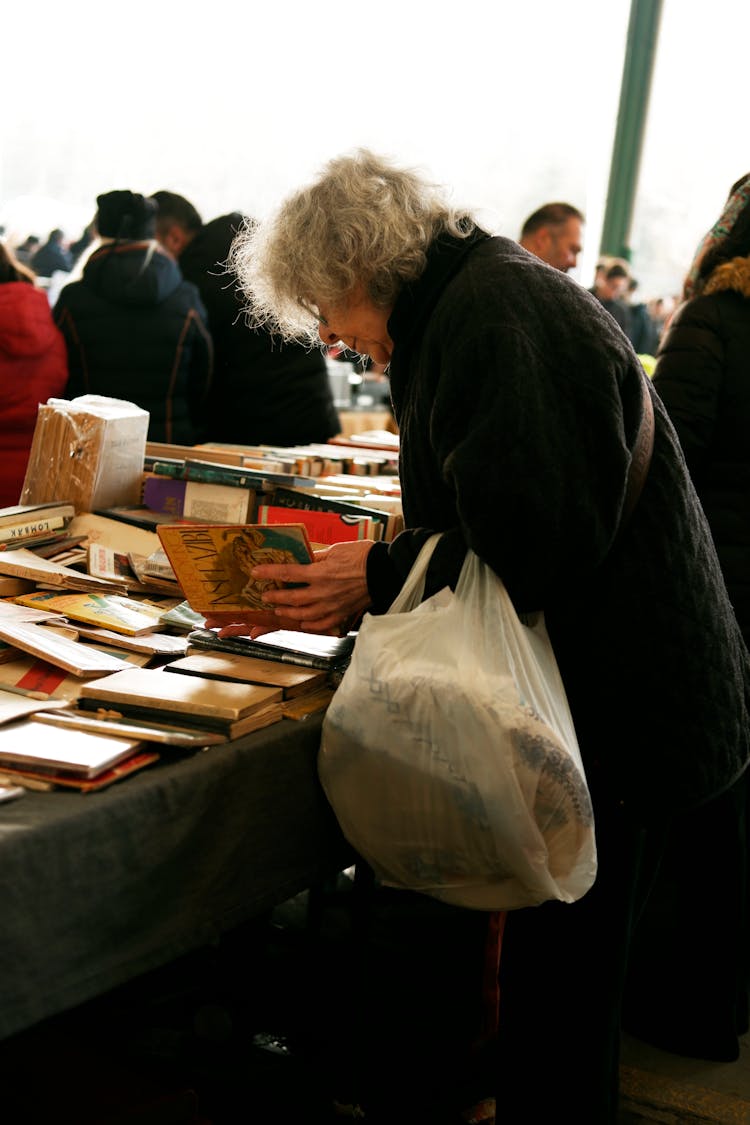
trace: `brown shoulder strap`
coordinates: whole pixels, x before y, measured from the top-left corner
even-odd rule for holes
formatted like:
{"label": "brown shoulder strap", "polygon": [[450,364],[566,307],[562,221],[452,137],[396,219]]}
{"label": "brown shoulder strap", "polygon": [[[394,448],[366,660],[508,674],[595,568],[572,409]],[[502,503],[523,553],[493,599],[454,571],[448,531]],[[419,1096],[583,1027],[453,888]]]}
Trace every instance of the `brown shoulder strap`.
{"label": "brown shoulder strap", "polygon": [[653,451],[655,423],[653,405],[647,376],[642,373],[642,414],[641,421],[631,455],[631,462],[628,474],[625,499],[621,516],[620,529],[627,523],[637,503],[647,476]]}

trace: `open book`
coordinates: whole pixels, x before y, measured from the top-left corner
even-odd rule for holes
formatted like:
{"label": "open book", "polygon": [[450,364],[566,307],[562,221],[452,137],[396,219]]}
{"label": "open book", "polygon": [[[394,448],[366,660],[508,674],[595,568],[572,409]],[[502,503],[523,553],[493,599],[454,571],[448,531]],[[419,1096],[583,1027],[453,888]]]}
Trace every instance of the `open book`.
{"label": "open book", "polygon": [[264,600],[265,591],[280,585],[274,581],[253,579],[251,570],[262,563],[310,563],[313,556],[306,528],[303,524],[250,525],[200,524],[159,525],[158,534],[184,595],[192,610],[200,614],[230,618],[239,616],[258,625],[276,625],[278,620],[271,605]]}

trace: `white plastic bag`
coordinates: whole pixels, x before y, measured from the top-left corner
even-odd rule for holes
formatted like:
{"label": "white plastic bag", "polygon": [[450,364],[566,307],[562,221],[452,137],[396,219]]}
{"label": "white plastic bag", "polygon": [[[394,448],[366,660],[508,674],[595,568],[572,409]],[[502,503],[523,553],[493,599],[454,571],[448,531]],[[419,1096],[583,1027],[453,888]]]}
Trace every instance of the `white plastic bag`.
{"label": "white plastic bag", "polygon": [[491,911],[535,905],[552,898],[572,903],[590,888],[597,873],[593,813],[575,732],[560,676],[541,613],[532,628],[521,623],[498,576],[469,550],[454,594],[447,588],[420,604],[427,564],[439,536],[433,536],[422,550],[400,594],[386,615],[364,617],[351,661],[325,717],[318,765],[321,782],[345,836],[386,885],[422,892],[455,905]]}

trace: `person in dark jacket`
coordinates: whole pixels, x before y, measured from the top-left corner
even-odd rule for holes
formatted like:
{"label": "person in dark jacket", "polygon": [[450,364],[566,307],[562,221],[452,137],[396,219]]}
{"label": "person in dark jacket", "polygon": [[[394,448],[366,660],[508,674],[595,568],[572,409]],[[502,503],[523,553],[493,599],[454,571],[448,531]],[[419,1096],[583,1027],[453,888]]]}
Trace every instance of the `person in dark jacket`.
{"label": "person in dark jacket", "polygon": [[654,383],[670,414],[711,529],[729,591],[746,643],[750,646],[750,174],[734,185],[724,210],[730,212],[731,227],[725,218],[709,245],[703,245],[689,288],[691,295],[675,313],[658,349]]}
{"label": "person in dark jacket", "polygon": [[625,299],[625,294],[628,288],[629,274],[625,264],[616,261],[605,265],[601,271],[597,268],[594,286],[589,290],[613,318],[626,334],[632,339],[629,307]]}
{"label": "person in dark jacket", "polygon": [[36,425],[39,404],[62,394],[67,381],[68,373],[65,343],[53,320],[46,293],[35,286],[35,276],[29,267],[17,261],[7,246],[0,239],[0,507],[18,504],[22,489]]}
{"label": "person in dark jacket", "polygon": [[54,307],[54,317],[66,340],[70,372],[67,397],[91,393],[132,401],[150,413],[148,440],[192,445],[205,439],[205,411],[212,370],[212,343],[206,323],[206,311],[195,286],[184,279],[176,263],[154,241],[156,203],[128,190],[110,192],[97,197],[96,229],[103,244],[87,260],[80,280],[63,287]]}
{"label": "person in dark jacket", "polygon": [[[738,1057],[737,1029],[747,1029],[750,944],[750,891],[745,880],[750,834],[747,785],[738,783],[717,799],[673,822],[654,888],[635,935],[631,958],[631,986],[625,1015],[629,1030],[673,1052],[728,1062]],[[710,528],[729,593],[746,644],[750,644],[750,334],[750,174],[732,186],[722,214],[701,243],[685,282],[683,301],[659,345],[653,381],[673,423]],[[700,886],[711,889],[697,910],[693,890]]]}
{"label": "person in dark jacket", "polygon": [[70,272],[72,265],[70,253],[64,246],[64,233],[61,229],[57,228],[50,232],[47,242],[39,248],[30,260],[31,267],[39,277],[50,277],[56,272]]}
{"label": "person in dark jacket", "polygon": [[[500,1120],[608,1125],[616,1120],[620,1020],[632,933],[674,816],[721,798],[742,780],[750,757],[750,662],[729,599],[709,529],[671,423],[625,335],[592,295],[509,240],[485,233],[467,213],[456,213],[422,177],[363,151],[330,162],[317,182],[296,194],[256,231],[246,231],[234,243],[232,259],[256,317],[287,333],[345,345],[389,366],[394,410],[400,433],[400,473],[406,530],[391,543],[339,544],[317,553],[309,566],[259,566],[255,576],[304,585],[268,592],[282,623],[313,631],[346,630],[362,612],[386,612],[428,534],[443,531],[425,592],[454,584],[468,547],[501,577],[518,612],[543,610],[573,715],[594,808],[599,866],[593,889],[573,904],[553,902],[508,913],[502,945],[497,1066],[493,1079]],[[435,1023],[429,1072],[424,1043],[408,1044],[400,1073],[416,1107],[434,1091],[432,1110],[413,1120],[458,1121],[460,1057],[445,1055],[449,1032]],[[623,515],[633,449],[646,411],[645,394],[655,415],[654,449],[642,493],[625,526]],[[434,911],[429,947],[440,945],[456,914]],[[465,911],[459,923],[475,930],[479,979],[484,917]],[[386,1026],[408,1026],[408,993],[403,993]],[[447,956],[436,989],[449,992],[452,960]],[[392,1056],[375,1072],[377,1081],[399,1064]],[[223,632],[249,632],[249,623],[238,621]],[[737,948],[728,943],[726,957],[735,969]]]}
{"label": "person in dark jacket", "polygon": [[206,306],[215,352],[214,383],[207,411],[207,434],[212,441],[242,444],[263,444],[285,446],[315,442],[322,443],[339,433],[341,428],[330,387],[325,361],[318,349],[311,350],[294,341],[285,342],[261,328],[248,327],[237,294],[236,278],[227,272],[226,263],[233,238],[246,221],[237,211],[217,218],[205,224],[192,204],[177,193],[158,191],[152,196],[158,202],[157,238],[178,261],[184,276],[198,287]]}

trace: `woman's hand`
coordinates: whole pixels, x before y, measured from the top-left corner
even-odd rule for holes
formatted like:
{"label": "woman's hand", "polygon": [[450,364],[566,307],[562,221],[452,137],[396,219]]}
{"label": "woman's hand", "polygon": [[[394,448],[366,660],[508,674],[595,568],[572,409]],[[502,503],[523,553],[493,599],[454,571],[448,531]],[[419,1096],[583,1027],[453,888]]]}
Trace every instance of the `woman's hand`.
{"label": "woman's hand", "polygon": [[[363,540],[336,544],[314,552],[314,561],[309,564],[263,564],[252,569],[252,577],[262,579],[271,579],[285,583],[300,583],[305,585],[266,590],[263,599],[275,607],[279,623],[272,628],[298,630],[319,633],[344,633],[350,624],[371,603],[366,580],[367,557],[374,541]],[[219,636],[243,635],[258,636],[271,630],[257,626],[239,617],[229,625],[225,619],[206,617],[206,628],[220,627]]]}

